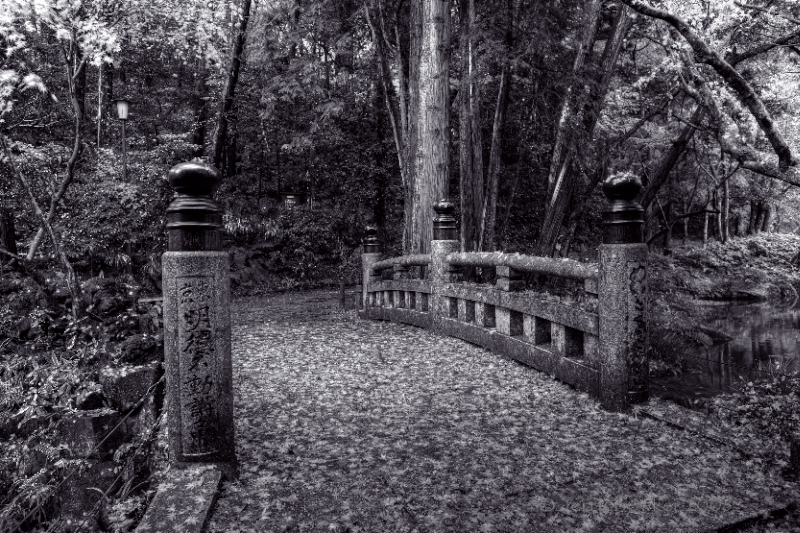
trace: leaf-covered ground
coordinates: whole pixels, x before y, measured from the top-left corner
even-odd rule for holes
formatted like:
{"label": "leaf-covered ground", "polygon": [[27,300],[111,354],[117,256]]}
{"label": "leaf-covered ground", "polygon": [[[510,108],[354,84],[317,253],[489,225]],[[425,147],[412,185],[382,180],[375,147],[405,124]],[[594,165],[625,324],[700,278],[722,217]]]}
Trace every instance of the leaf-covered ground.
{"label": "leaf-covered ground", "polygon": [[333,293],[314,292],[237,301],[234,311],[233,349],[237,451],[241,470],[240,480],[224,486],[207,532],[268,531],[382,532],[549,531],[707,531],[795,500],[797,485],[784,482],[777,473],[724,446],[651,419],[605,412],[591,399],[541,373],[467,343],[408,326],[357,319],[354,312],[337,312]]}

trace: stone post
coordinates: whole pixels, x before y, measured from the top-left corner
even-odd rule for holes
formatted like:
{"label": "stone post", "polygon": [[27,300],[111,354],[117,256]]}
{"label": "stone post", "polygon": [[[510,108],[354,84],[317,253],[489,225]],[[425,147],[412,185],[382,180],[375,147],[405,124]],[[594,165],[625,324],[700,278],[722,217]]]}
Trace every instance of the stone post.
{"label": "stone post", "polygon": [[377,237],[377,227],[371,225],[366,228],[366,235],[363,241],[362,266],[362,290],[361,307],[363,311],[369,306],[368,297],[368,289],[369,283],[378,279],[372,272],[372,265],[380,260],[381,252],[381,245]]}
{"label": "stone post", "polygon": [[460,251],[460,245],[454,212],[455,208],[453,203],[448,200],[442,200],[433,206],[436,214],[433,224],[433,238],[431,242],[431,262],[430,266],[431,298],[430,312],[434,331],[438,330],[441,319],[450,316],[450,307],[446,297],[441,295],[443,286],[451,282],[452,278],[452,268],[445,260],[448,254]]}
{"label": "stone post", "polygon": [[603,243],[600,248],[598,295],[599,305],[600,399],[605,410],[624,411],[630,409],[631,404],[645,401],[649,398],[648,375],[649,368],[648,359],[647,319],[648,305],[647,276],[648,246],[643,243],[643,209],[634,199],[642,188],[641,179],[631,174],[610,176],[603,184],[603,190],[610,203],[609,208],[603,212]]}
{"label": "stone post", "polygon": [[167,386],[169,443],[171,460],[176,463],[218,463],[225,476],[232,479],[236,474],[234,443],[231,350],[229,259],[227,252],[221,251],[221,211],[211,196],[220,182],[220,174],[214,167],[202,163],[190,162],[177,165],[169,171],[169,182],[177,194],[167,210],[168,250],[163,256],[164,336]]}

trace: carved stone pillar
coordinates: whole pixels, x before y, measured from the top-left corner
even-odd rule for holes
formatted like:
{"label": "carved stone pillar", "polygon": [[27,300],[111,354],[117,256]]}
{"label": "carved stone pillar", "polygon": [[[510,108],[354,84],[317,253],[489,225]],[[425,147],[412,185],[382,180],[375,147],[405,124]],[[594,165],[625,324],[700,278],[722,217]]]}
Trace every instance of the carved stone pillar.
{"label": "carved stone pillar", "polygon": [[168,250],[163,256],[164,332],[168,406],[169,441],[171,460],[177,463],[218,463],[227,477],[235,477],[236,463],[234,447],[233,403],[231,351],[229,257],[221,249],[221,216],[219,208],[211,196],[219,183],[219,173],[213,166],[192,162],[177,165],[169,172],[169,183],[178,194],[167,210]]}
{"label": "carved stone pillar", "polygon": [[643,187],[639,178],[631,174],[610,176],[603,185],[603,190],[610,202],[610,207],[603,212],[603,243],[600,248],[598,299],[599,307],[600,399],[604,408],[616,411],[627,411],[632,404],[645,401],[649,398],[648,375],[649,370],[648,357],[647,321],[648,303],[647,276],[648,248],[642,241],[642,207],[633,200]]}

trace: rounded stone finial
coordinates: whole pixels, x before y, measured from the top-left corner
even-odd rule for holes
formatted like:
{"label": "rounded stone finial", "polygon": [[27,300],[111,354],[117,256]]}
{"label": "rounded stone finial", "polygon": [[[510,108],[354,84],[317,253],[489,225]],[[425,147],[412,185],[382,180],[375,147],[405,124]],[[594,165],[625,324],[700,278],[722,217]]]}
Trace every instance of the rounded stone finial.
{"label": "rounded stone finial", "polygon": [[455,205],[447,199],[443,199],[435,204],[433,208],[436,214],[433,224],[433,240],[458,240],[458,234],[455,215]]}
{"label": "rounded stone finial", "polygon": [[604,182],[602,188],[604,193],[608,200],[612,201],[616,200],[633,201],[642,189],[642,181],[638,176],[630,172],[623,172],[610,175]]}
{"label": "rounded stone finial", "polygon": [[378,229],[377,225],[369,224],[365,229],[365,236],[363,240],[364,253],[381,253],[381,244],[377,237]]}
{"label": "rounded stone finial", "polygon": [[603,191],[610,204],[602,213],[603,221],[603,244],[624,244],[641,243],[643,239],[643,208],[634,200],[642,188],[641,178],[630,172],[621,172],[610,176],[603,182]]}
{"label": "rounded stone finial", "polygon": [[437,215],[437,218],[441,218],[443,216],[454,216],[455,206],[452,202],[447,199],[442,199],[435,204],[433,208]]}
{"label": "rounded stone finial", "polygon": [[211,196],[221,182],[221,174],[214,166],[200,162],[191,161],[182,163],[176,165],[169,171],[168,178],[170,185],[178,194],[190,196]]}

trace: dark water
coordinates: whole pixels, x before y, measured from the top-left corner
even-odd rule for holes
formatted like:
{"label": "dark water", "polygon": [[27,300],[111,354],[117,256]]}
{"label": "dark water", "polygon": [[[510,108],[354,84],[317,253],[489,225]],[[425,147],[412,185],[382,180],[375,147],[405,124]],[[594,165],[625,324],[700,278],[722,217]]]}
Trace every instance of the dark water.
{"label": "dark water", "polygon": [[746,382],[762,379],[775,375],[796,373],[800,371],[800,307],[778,308],[765,304],[742,304],[698,302],[699,309],[704,316],[703,325],[733,338],[729,342],[717,339],[711,346],[698,348],[698,352],[690,358],[689,371],[679,377],[651,379],[651,389],[654,394],[664,396],[708,397],[739,388]]}

